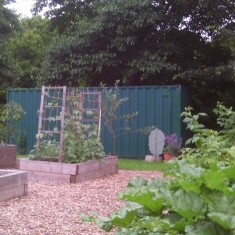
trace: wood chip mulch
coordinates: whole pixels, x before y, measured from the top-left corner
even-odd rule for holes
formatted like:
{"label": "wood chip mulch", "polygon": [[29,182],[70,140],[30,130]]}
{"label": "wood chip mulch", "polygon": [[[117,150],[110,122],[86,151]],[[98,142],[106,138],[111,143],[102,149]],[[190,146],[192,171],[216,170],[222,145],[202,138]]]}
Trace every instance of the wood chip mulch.
{"label": "wood chip mulch", "polygon": [[118,174],[100,179],[88,181],[78,184],[65,184],[38,182],[28,182],[28,195],[23,197],[10,200],[0,203],[0,235],[98,235],[113,234],[113,232],[105,232],[92,223],[83,222],[79,215],[81,213],[91,215],[94,213],[105,216],[118,209],[123,205],[123,201],[117,200],[117,195],[125,189],[130,179],[135,176],[140,176],[147,179],[159,177],[163,177],[161,172],[127,171],[119,170]]}

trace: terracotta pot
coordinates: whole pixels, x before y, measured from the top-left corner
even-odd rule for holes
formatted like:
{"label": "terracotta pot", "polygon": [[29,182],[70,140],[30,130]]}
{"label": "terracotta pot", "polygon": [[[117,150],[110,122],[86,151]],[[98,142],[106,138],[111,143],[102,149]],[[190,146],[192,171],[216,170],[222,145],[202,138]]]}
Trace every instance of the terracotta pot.
{"label": "terracotta pot", "polygon": [[164,160],[168,161],[172,159],[173,159],[174,156],[172,156],[174,155],[168,152],[164,152]]}

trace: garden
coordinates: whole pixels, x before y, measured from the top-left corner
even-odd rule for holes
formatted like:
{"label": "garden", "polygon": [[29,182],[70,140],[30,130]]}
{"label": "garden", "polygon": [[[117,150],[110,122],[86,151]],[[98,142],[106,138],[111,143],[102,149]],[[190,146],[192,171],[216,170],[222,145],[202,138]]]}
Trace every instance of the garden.
{"label": "garden", "polygon": [[[182,114],[183,120],[192,134],[183,147],[181,138],[174,133],[166,135],[160,130],[154,127],[148,127],[144,130],[149,134],[149,150],[155,158],[153,162],[149,162],[136,160],[120,159],[114,164],[119,164],[119,169],[105,177],[87,179],[76,184],[70,184],[63,182],[48,182],[35,178],[27,183],[27,195],[22,197],[0,202],[2,222],[0,232],[7,234],[73,234],[105,234],[110,232],[116,234],[234,234],[234,216],[235,196],[234,192],[235,168],[234,164],[235,158],[234,136],[235,130],[235,112],[230,108],[226,108],[222,103],[218,103],[214,111],[217,118],[218,129],[213,130],[206,127],[199,121],[208,118],[205,113],[194,114],[192,107],[187,107]],[[99,141],[96,123],[100,122],[93,118],[91,123],[81,125],[81,118],[78,111],[72,108],[78,117],[69,113],[64,118],[69,117],[69,126],[64,125],[66,130],[70,129],[67,134],[73,141],[72,146],[79,145],[80,152],[83,145],[89,149],[90,137],[96,136],[92,145],[103,147]],[[56,155],[59,162],[60,143],[47,138],[52,136],[55,141],[56,136],[46,134],[46,142],[43,135],[39,135],[38,141],[43,143],[43,149],[37,144],[30,160],[35,163],[39,160],[48,161],[53,165]],[[106,90],[106,98],[113,101],[108,105],[114,104],[113,113],[125,100],[120,101],[117,93]],[[115,120],[115,116],[111,115],[111,119],[107,116],[106,123],[110,128],[113,139],[112,143],[115,144],[115,132],[112,132],[112,125]],[[84,159],[74,160],[80,156],[85,156],[80,153],[68,164],[84,162]],[[164,158],[165,151],[172,154],[172,159]],[[121,118],[133,118],[138,114],[128,115]],[[39,124],[39,128],[49,127],[49,124]],[[85,132],[87,130],[92,131],[92,136]],[[77,106],[82,107],[69,97]],[[48,157],[49,151],[54,153]],[[57,103],[50,106],[58,107]],[[79,131],[79,135],[72,131]],[[88,115],[93,115],[88,110]],[[53,120],[51,115],[48,120]],[[111,148],[115,151],[115,145]],[[93,161],[90,157],[87,161]],[[64,160],[61,164],[67,164]],[[52,111],[50,114],[59,112]],[[51,126],[54,131],[55,126]]]}
{"label": "garden", "polygon": [[122,1],[118,0],[101,1],[93,0],[74,1],[42,0],[31,0],[34,4],[29,18],[19,14],[10,7],[15,4],[24,4],[19,0],[1,0],[0,5],[0,192],[0,235],[75,235],[79,234],[150,235],[235,235],[235,53],[235,27],[234,20],[235,0],[207,1],[179,0],[175,1],[135,0]]}

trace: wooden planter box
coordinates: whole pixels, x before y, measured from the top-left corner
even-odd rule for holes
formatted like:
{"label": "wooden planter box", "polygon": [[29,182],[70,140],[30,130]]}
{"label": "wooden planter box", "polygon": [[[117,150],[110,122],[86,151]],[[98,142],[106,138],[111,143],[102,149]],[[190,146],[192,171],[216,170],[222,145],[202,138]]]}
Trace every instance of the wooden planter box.
{"label": "wooden planter box", "polygon": [[16,161],[17,147],[14,145],[0,145],[0,169],[13,168],[15,168]]}
{"label": "wooden planter box", "polygon": [[90,180],[100,178],[108,175],[112,175],[117,173],[118,167],[118,158],[115,156],[107,156],[101,159],[90,161],[82,163],[74,164],[53,162],[43,161],[38,161],[26,159],[16,159],[16,168],[22,170],[28,171],[28,179],[30,180],[39,181],[56,182],[77,183],[82,182],[86,180]]}
{"label": "wooden planter box", "polygon": [[13,170],[0,170],[0,202],[22,196],[27,194],[27,172],[23,171]]}

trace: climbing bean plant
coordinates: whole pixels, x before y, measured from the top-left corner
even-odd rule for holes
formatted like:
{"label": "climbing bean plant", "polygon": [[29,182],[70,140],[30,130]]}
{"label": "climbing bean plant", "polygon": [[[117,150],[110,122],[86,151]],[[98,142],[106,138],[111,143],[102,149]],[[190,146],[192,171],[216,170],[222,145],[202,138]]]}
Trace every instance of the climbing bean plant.
{"label": "climbing bean plant", "polygon": [[[105,155],[103,146],[99,138],[98,133],[98,127],[95,123],[89,124],[82,124],[81,111],[70,108],[66,108],[66,113],[65,125],[64,134],[64,144],[63,149],[64,161],[72,163],[83,162],[89,160],[102,158]],[[86,115],[92,119],[97,117],[94,117],[95,113],[91,111],[86,111]]]}
{"label": "climbing bean plant", "polygon": [[[96,109],[88,107],[86,110],[84,107],[84,99],[82,100],[80,91],[73,89],[71,95],[69,92],[66,96],[66,104],[64,120],[63,134],[61,130],[59,133],[62,118],[60,113],[52,109],[48,113],[46,119],[49,121],[46,127],[48,127],[52,121],[54,124],[52,126],[54,131],[60,134],[59,137],[63,139],[63,162],[74,163],[84,162],[90,160],[97,159],[101,158],[105,156],[104,149],[101,142],[99,137],[98,124],[99,113]],[[32,159],[48,160],[53,161],[58,161],[59,141],[61,139],[51,133],[41,133],[40,140],[40,144],[38,149],[37,147],[35,153],[32,157]],[[58,107],[59,96],[55,98],[58,98],[47,104],[53,107]],[[88,103],[92,100],[87,100]]]}

